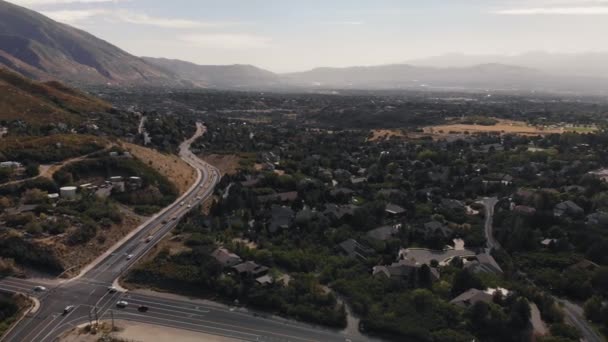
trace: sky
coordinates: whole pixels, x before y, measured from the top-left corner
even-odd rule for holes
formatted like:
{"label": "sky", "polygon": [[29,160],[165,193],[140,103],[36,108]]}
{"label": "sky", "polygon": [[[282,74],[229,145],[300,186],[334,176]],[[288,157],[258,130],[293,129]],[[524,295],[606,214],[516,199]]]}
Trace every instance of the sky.
{"label": "sky", "polygon": [[607,51],[606,38],[608,34],[608,0],[214,0],[8,0],[13,3],[38,11],[54,19],[87,31],[135,55],[181,59],[200,64],[251,64],[276,72],[301,71],[323,66],[336,67],[401,63],[414,59],[450,53],[483,54],[517,54],[533,51],[574,53]]}

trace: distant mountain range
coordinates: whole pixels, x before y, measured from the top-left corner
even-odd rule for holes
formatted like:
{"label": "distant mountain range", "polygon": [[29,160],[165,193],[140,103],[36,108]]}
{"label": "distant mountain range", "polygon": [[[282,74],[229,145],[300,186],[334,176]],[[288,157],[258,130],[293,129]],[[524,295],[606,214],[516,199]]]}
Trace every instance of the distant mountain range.
{"label": "distant mountain range", "polygon": [[413,61],[402,64],[361,67],[333,68],[319,68],[303,72],[284,74],[277,74],[249,65],[199,65],[184,61],[134,56],[81,30],[54,21],[36,12],[0,0],[0,64],[25,76],[39,80],[57,79],[78,85],[191,87],[235,89],[303,90],[336,88],[365,89],[499,90],[523,92],[531,91],[585,93],[606,95],[608,91],[608,54],[560,55],[533,53],[513,57],[448,55]]}
{"label": "distant mountain range", "polygon": [[111,109],[111,105],[103,101],[74,89],[65,86],[55,81],[42,83],[32,81],[18,74],[0,67],[0,120],[10,121],[15,120],[22,120],[31,124],[36,125],[60,122],[77,124],[87,119],[86,113],[94,112],[105,112]]}
{"label": "distant mountain range", "polygon": [[185,61],[160,58],[142,57],[146,62],[164,69],[171,73],[180,79],[189,82],[194,86],[208,88],[250,88],[263,87],[265,88],[278,86],[281,82],[281,77],[278,75],[269,71],[261,69],[251,65],[199,65]]}
{"label": "distant mountain range", "polygon": [[405,63],[418,66],[446,68],[459,67],[469,67],[481,64],[496,63],[532,68],[548,73],[567,76],[608,77],[608,52],[578,53],[567,54],[563,53],[551,53],[540,51],[508,56],[502,55],[471,55],[454,53],[408,61]]}

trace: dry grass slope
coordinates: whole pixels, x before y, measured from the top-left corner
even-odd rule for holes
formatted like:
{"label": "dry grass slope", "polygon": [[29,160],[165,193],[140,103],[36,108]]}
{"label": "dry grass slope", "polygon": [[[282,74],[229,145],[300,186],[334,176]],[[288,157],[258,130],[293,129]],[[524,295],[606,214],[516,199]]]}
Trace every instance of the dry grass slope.
{"label": "dry grass slope", "polygon": [[57,82],[40,83],[29,80],[6,69],[0,68],[0,120],[22,120],[34,125],[43,123],[58,122],[78,124],[87,118],[80,114],[91,112],[104,112],[110,109],[111,105],[89,95],[67,87]]}
{"label": "dry grass slope", "polygon": [[149,165],[162,175],[170,180],[178,189],[181,195],[196,181],[196,171],[176,155],[163,154],[155,150],[129,143],[121,142],[121,146],[126,150],[133,154],[137,158]]}

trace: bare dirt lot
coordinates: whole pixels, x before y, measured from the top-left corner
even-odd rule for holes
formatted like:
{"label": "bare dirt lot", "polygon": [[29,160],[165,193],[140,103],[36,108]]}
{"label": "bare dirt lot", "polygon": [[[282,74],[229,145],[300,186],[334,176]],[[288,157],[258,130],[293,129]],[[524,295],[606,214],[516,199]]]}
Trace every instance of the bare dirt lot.
{"label": "bare dirt lot", "polygon": [[376,129],[371,131],[371,137],[368,138],[368,141],[377,141],[382,140],[389,139],[393,137],[399,138],[403,138],[407,136],[403,130],[395,129]]}
{"label": "bare dirt lot", "polygon": [[[211,335],[192,331],[170,328],[129,321],[116,320],[115,324],[119,329],[110,335],[117,340],[139,342],[164,342],[168,341],[191,342],[235,342],[240,340],[224,337]],[[59,342],[98,342],[104,334],[100,333],[94,335],[85,332],[83,328],[76,328],[60,337]],[[104,326],[110,324],[105,321]]]}
{"label": "bare dirt lot", "polygon": [[457,124],[449,124],[432,126],[428,126],[423,128],[424,133],[428,134],[434,137],[439,137],[457,134],[491,133],[504,134],[535,135],[558,134],[562,134],[566,132],[578,132],[593,131],[594,127],[585,127],[562,125],[538,126],[531,126],[524,122],[499,119],[495,119],[499,122],[494,125]]}
{"label": "bare dirt lot", "polygon": [[171,181],[178,189],[183,194],[196,180],[196,174],[195,170],[177,156],[174,155],[164,154],[152,149],[129,143],[121,142],[120,144],[123,148],[131,153],[137,158],[149,165]]}

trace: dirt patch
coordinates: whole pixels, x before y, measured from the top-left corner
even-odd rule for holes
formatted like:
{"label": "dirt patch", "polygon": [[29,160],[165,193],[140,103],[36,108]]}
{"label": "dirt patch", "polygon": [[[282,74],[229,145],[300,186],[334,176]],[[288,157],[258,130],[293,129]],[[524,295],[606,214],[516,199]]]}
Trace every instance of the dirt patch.
{"label": "dirt patch", "polygon": [[147,148],[134,144],[124,142],[120,142],[121,147],[128,151],[143,162],[149,165],[162,175],[170,180],[177,188],[182,195],[196,180],[196,171],[179,157],[174,155],[164,154],[152,149]]}
{"label": "dirt patch", "polygon": [[562,134],[568,132],[593,132],[596,128],[589,126],[560,125],[536,126],[528,125],[527,123],[519,121],[496,119],[498,124],[492,125],[462,124],[457,123],[424,127],[422,132],[435,138],[440,138],[451,135],[473,134],[480,133],[510,134],[527,135],[535,135]]}
{"label": "dirt patch", "polygon": [[241,158],[239,156],[230,154],[231,155],[210,154],[201,156],[203,160],[219,169],[222,175],[231,175],[236,174],[240,166],[239,161],[240,163]]}
{"label": "dirt patch", "polygon": [[247,239],[235,238],[232,241],[236,243],[242,243],[242,244],[250,249],[257,249],[257,247],[258,247],[256,243]]}
{"label": "dirt patch", "polygon": [[368,141],[374,141],[387,140],[394,137],[397,138],[403,138],[407,137],[407,136],[403,130],[395,129],[376,129],[371,131],[371,137],[368,138]]}
{"label": "dirt patch", "polygon": [[67,234],[37,240],[36,243],[43,245],[51,245],[54,250],[57,257],[66,270],[64,276],[75,276],[80,270],[80,269],[88,264],[111,247],[143,222],[144,218],[131,213],[128,213],[124,210],[120,210],[123,214],[123,219],[121,223],[117,225],[113,225],[108,228],[99,228],[97,235],[86,244],[76,245],[68,245],[66,241],[67,239]]}
{"label": "dirt patch", "polygon": [[[153,342],[177,341],[184,342],[235,342],[239,340],[220,336],[216,336],[188,330],[184,330],[129,321],[120,320],[116,320],[114,324],[117,331],[112,332],[110,336],[115,339],[124,341]],[[96,334],[92,334],[85,328],[79,327],[68,332],[59,338],[59,342],[97,342],[104,336],[108,335],[111,329],[110,322],[101,322],[102,326],[101,331]]]}

